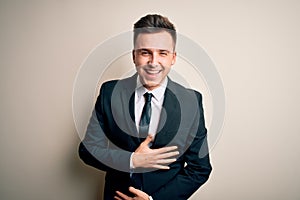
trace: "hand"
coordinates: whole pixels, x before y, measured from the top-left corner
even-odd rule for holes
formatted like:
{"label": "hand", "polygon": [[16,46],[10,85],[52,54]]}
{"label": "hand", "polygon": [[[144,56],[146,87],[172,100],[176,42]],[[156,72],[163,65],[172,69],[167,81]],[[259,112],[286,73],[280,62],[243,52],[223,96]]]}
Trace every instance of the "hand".
{"label": "hand", "polygon": [[148,136],[140,145],[136,150],[133,155],[132,158],[133,166],[136,168],[142,167],[143,168],[148,168],[165,169],[169,169],[169,166],[166,166],[176,161],[176,159],[171,157],[173,157],[179,154],[179,152],[174,150],[178,149],[177,148],[177,146],[163,147],[164,148],[154,149],[150,149],[148,145],[152,140],[152,136],[148,135]]}
{"label": "hand", "polygon": [[118,196],[115,196],[114,199],[119,200],[149,200],[149,195],[142,191],[134,188],[135,187],[129,187],[129,191],[135,195],[135,197],[130,197],[118,191],[116,191],[116,192]]}

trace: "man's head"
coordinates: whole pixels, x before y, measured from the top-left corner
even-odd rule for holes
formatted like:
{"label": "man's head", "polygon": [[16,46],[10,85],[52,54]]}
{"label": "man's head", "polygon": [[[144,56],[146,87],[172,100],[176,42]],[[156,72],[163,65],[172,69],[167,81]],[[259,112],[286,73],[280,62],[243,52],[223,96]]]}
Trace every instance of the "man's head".
{"label": "man's head", "polygon": [[176,31],[174,26],[167,18],[160,15],[146,15],[134,24],[134,39],[133,62],[134,62],[141,81],[146,88],[150,90],[157,88],[164,80],[168,74],[170,70],[172,65],[175,63],[176,59],[175,44],[176,46]]}

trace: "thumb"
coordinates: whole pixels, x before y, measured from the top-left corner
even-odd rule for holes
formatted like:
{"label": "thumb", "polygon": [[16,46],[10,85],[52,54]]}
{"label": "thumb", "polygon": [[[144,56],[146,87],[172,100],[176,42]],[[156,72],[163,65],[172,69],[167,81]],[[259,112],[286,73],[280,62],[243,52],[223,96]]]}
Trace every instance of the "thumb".
{"label": "thumb", "polygon": [[149,134],[143,142],[143,145],[147,145],[151,142],[153,137],[150,135]]}
{"label": "thumb", "polygon": [[141,198],[147,200],[145,199],[149,199],[149,195],[146,193],[131,186],[129,187],[129,191],[138,197],[140,197],[139,200]]}
{"label": "thumb", "polygon": [[131,186],[130,185],[129,190],[130,192],[136,195],[138,195],[139,194],[139,190]]}

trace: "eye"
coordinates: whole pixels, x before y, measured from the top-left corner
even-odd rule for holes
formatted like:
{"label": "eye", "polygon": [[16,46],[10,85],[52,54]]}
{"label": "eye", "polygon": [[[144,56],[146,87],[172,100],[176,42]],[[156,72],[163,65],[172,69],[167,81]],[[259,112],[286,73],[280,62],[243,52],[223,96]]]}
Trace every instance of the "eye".
{"label": "eye", "polygon": [[160,56],[164,56],[162,57],[168,56],[168,51],[160,51]]}
{"label": "eye", "polygon": [[149,51],[145,50],[140,50],[139,53],[140,55],[145,56],[149,56],[150,55]]}

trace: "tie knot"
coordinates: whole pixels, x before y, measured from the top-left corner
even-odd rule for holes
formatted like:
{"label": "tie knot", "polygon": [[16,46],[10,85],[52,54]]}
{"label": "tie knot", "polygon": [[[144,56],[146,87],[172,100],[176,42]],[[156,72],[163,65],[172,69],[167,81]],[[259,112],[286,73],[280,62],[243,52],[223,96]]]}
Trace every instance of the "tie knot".
{"label": "tie knot", "polygon": [[152,93],[147,93],[149,92],[145,93],[144,95],[146,102],[151,102],[151,99],[153,95]]}

